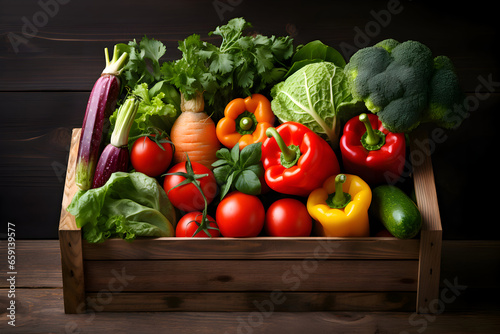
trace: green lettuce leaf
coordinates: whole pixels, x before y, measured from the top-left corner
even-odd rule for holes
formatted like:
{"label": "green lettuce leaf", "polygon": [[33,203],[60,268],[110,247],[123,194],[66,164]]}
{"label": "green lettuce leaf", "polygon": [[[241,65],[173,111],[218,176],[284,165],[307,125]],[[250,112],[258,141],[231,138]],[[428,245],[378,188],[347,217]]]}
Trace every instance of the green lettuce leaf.
{"label": "green lettuce leaf", "polygon": [[84,239],[93,243],[102,242],[111,237],[118,237],[130,241],[141,236],[159,237],[164,236],[174,236],[176,218],[174,209],[164,191],[155,179],[138,172],[132,173],[117,172],[113,174],[104,186],[86,191],[78,191],[75,195],[67,209],[70,213],[74,215],[77,226],[82,228]]}
{"label": "green lettuce leaf", "polygon": [[[149,133],[148,128],[153,127],[157,128],[169,133],[173,124],[180,113],[180,96],[175,88],[171,85],[162,80],[149,89],[147,83],[138,84],[131,93],[140,97],[141,101],[138,108],[135,119],[131,127],[129,134],[129,149],[136,139],[141,136]],[[116,121],[118,107],[110,118],[111,129],[111,133]]]}

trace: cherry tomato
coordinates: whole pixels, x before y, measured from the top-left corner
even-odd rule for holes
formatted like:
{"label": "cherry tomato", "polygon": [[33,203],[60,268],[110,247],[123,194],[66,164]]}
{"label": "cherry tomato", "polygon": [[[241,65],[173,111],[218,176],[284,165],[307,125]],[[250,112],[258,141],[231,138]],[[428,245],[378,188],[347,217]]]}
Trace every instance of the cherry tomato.
{"label": "cherry tomato", "polygon": [[[164,188],[172,205],[181,210],[187,212],[204,210],[205,204],[203,196],[197,187],[192,182],[175,187],[187,179],[185,176],[177,175],[167,175],[164,180]],[[204,194],[207,200],[207,204],[211,203],[217,192],[217,183],[212,171],[200,163],[196,162],[190,162],[194,173],[193,177],[197,179]],[[170,168],[167,173],[174,173],[181,172],[186,173],[186,161],[183,161]],[[208,175],[200,178],[196,178],[203,174],[208,174]]]}
{"label": "cherry tomato", "polygon": [[147,137],[141,137],[135,141],[132,147],[130,157],[133,168],[137,171],[145,174],[151,177],[155,177],[167,170],[171,163],[173,154],[172,146],[169,142],[161,143],[163,150],[159,147],[157,143]]}
{"label": "cherry tomato", "polygon": [[233,191],[227,195],[219,204],[216,210],[216,220],[220,230],[221,235],[228,237],[254,237],[260,234],[263,227],[265,219],[265,210],[263,204],[257,196],[245,194],[238,191]]}
{"label": "cherry tomato", "polygon": [[309,236],[312,229],[312,219],[307,210],[306,206],[298,200],[290,198],[283,198],[285,199],[280,199],[270,205],[266,213],[265,228],[266,234],[273,236],[288,237]]}
{"label": "cherry tomato", "polygon": [[[198,228],[202,220],[202,212],[198,211],[194,211],[186,214],[181,218],[177,224],[176,229],[176,237],[210,237],[204,232],[206,231],[200,230],[195,236],[194,234]],[[207,215],[207,225],[214,228],[217,228],[215,221],[211,216]],[[209,234],[213,237],[217,237],[221,235],[218,230],[212,229],[208,229]]]}

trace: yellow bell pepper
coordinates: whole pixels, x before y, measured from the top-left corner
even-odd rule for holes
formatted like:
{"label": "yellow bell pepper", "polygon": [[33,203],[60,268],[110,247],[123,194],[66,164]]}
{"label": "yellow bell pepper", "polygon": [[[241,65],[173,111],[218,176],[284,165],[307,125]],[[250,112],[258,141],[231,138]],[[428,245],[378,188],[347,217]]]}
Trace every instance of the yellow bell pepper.
{"label": "yellow bell pepper", "polygon": [[272,111],[270,101],[264,96],[260,94],[253,94],[246,98],[237,98],[228,103],[224,111],[224,117],[217,123],[216,132],[219,141],[228,148],[233,148],[238,142],[240,151],[246,146],[254,143],[263,142],[267,139],[266,130],[274,124],[275,117]]}
{"label": "yellow bell pepper", "polygon": [[330,177],[325,181],[322,188],[316,189],[310,193],[307,202],[307,209],[312,218],[318,222],[317,227],[317,234],[330,237],[365,237],[369,236],[369,227],[368,210],[371,203],[372,195],[371,189],[366,182],[356,175],[344,174],[338,174]]}

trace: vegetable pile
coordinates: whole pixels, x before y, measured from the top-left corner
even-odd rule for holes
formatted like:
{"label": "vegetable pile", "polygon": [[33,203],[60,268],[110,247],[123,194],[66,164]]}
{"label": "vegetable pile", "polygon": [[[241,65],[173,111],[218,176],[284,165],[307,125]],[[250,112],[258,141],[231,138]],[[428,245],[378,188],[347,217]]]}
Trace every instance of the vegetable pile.
{"label": "vegetable pile", "polygon": [[91,92],[83,122],[76,167],[76,183],[79,189],[67,210],[73,214],[87,242],[100,242],[116,237],[130,241],[138,237],[253,237],[260,235],[290,237],[315,235],[337,237],[365,237],[387,231],[395,237],[403,239],[416,237],[421,229],[421,217],[403,172],[408,153],[406,135],[422,124],[431,122],[446,129],[455,129],[460,125],[464,107],[464,99],[451,60],[445,56],[434,57],[428,47],[417,41],[400,42],[389,39],[359,50],[347,62],[338,51],[318,40],[294,47],[291,37],[248,35],[244,31],[252,26],[242,18],[236,18],[208,33],[221,38],[220,45],[211,44],[195,33],[178,43],[182,58],[171,61],[160,61],[168,51],[161,41],[145,37],[115,46],[111,61],[106,50],[106,67]]}

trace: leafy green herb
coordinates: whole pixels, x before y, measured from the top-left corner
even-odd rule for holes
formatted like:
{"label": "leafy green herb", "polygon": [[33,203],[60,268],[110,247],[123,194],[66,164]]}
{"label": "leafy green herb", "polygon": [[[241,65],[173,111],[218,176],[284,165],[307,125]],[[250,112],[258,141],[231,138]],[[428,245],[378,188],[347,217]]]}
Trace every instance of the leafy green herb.
{"label": "leafy green herb", "polygon": [[281,37],[257,35],[245,36],[243,31],[253,25],[241,18],[236,18],[231,20],[225,25],[218,27],[208,34],[222,37],[221,46],[216,46],[208,42],[201,40],[199,35],[194,34],[179,42],[179,49],[183,54],[181,59],[164,63],[161,67],[162,78],[174,85],[189,99],[195,96],[196,92],[203,92],[208,109],[212,108],[214,120],[222,116],[223,111],[228,102],[236,97],[248,96],[270,87],[281,80],[288,70],[287,62],[293,54],[293,41],[289,36]]}
{"label": "leafy green herb", "polygon": [[254,195],[260,194],[261,190],[261,185],[260,178],[264,172],[263,166],[261,162],[261,157],[262,153],[261,148],[262,143],[257,143],[251,144],[245,147],[240,151],[238,142],[232,149],[222,148],[217,151],[216,155],[219,160],[215,161],[212,165],[214,168],[213,172],[217,182],[221,188],[221,200],[226,196],[228,192],[235,189],[244,193]]}
{"label": "leafy green herb", "polygon": [[143,83],[152,84],[160,79],[160,58],[166,53],[166,47],[162,42],[154,39],[148,39],[145,35],[139,43],[134,39],[127,44],[117,44],[118,49],[122,52],[127,52],[129,55],[129,60],[122,73],[122,77],[126,86],[133,88],[139,83]]}

